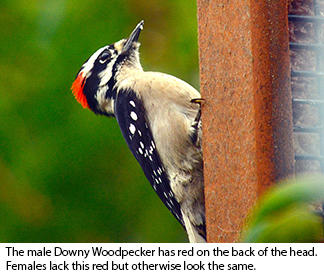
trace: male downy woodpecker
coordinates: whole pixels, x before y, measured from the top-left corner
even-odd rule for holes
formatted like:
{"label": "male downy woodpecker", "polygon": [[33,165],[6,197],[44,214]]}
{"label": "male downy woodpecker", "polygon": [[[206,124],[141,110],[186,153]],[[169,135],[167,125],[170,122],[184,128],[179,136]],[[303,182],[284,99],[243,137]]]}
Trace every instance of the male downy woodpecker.
{"label": "male downy woodpecker", "polygon": [[147,178],[162,201],[177,219],[186,229],[190,242],[206,242],[205,215],[203,181],[203,166],[201,146],[200,93],[191,86],[178,78],[166,74],[155,72],[144,72],[140,63],[138,38],[145,22],[141,21],[127,39],[123,39],[113,44],[105,46],[96,51],[81,67],[71,88],[77,100],[84,108],[88,108],[97,114],[116,117],[122,133],[131,151],[141,166]]}

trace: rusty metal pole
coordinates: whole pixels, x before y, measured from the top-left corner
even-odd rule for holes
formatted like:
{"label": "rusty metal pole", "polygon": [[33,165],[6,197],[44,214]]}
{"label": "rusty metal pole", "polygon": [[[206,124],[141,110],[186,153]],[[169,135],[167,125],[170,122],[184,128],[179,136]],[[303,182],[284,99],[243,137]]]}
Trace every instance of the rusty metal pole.
{"label": "rusty metal pole", "polygon": [[292,102],[290,86],[289,40],[288,33],[287,2],[282,0],[197,0],[198,16],[201,93],[205,100],[202,117],[205,188],[207,227],[208,242],[234,242],[239,240],[241,230],[247,215],[261,193],[274,182],[293,174],[294,166],[294,154],[292,142]]}

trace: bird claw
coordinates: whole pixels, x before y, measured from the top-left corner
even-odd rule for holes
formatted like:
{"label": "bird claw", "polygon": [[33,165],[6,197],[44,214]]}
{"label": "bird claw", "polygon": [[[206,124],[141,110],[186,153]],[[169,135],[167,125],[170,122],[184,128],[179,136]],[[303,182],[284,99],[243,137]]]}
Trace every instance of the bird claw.
{"label": "bird claw", "polygon": [[193,103],[200,104],[204,102],[206,100],[202,98],[194,98],[193,100],[192,98],[190,102]]}

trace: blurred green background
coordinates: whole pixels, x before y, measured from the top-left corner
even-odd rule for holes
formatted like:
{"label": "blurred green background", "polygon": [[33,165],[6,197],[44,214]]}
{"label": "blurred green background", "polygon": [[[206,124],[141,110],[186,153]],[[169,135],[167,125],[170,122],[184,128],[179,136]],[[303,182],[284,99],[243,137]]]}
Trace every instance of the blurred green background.
{"label": "blurred green background", "polygon": [[78,104],[73,97],[70,88],[76,74],[85,60],[101,46],[112,43],[127,36],[141,19],[145,19],[145,26],[140,38],[143,69],[166,72],[181,78],[198,88],[198,69],[196,1],[180,0],[95,0],[0,0],[0,7],[0,186],[0,242],[183,242],[187,240],[185,232],[159,200],[126,145],[115,120],[95,115]]}

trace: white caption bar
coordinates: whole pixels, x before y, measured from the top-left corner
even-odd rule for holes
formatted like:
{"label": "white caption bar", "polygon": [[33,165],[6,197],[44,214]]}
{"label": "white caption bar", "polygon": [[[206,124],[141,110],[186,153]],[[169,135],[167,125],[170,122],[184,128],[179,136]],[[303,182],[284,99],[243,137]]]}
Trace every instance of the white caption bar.
{"label": "white caption bar", "polygon": [[3,243],[0,248],[0,274],[48,274],[81,274],[116,274],[164,274],[168,272],[186,274],[195,274],[198,270],[210,274],[218,273],[223,274],[287,274],[316,274],[323,269],[324,244],[123,244],[42,244],[17,244]]}

